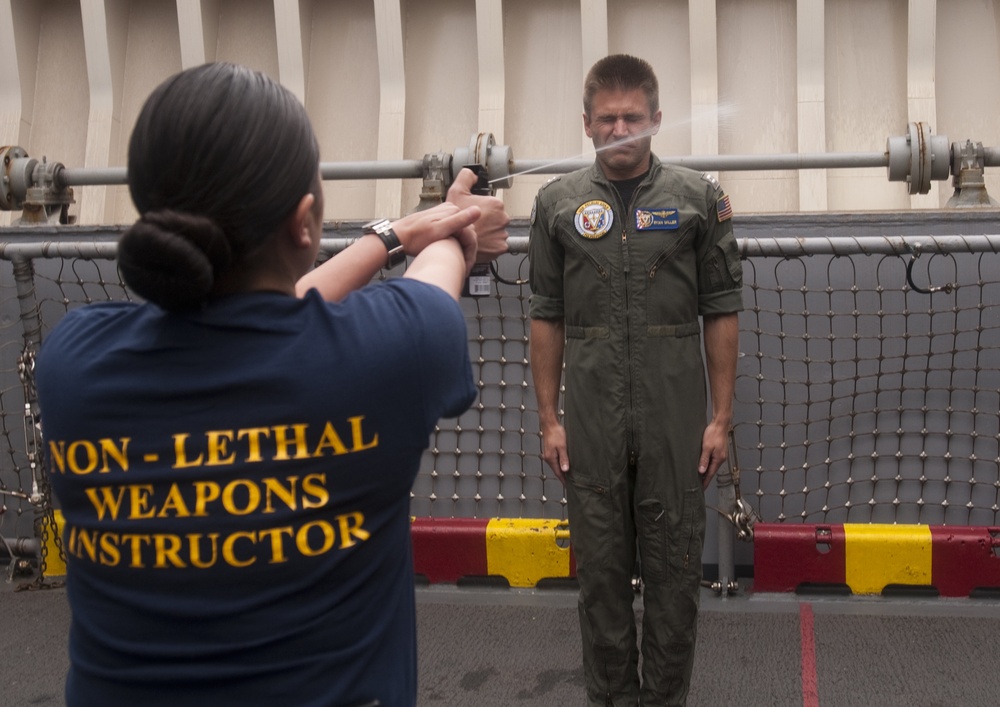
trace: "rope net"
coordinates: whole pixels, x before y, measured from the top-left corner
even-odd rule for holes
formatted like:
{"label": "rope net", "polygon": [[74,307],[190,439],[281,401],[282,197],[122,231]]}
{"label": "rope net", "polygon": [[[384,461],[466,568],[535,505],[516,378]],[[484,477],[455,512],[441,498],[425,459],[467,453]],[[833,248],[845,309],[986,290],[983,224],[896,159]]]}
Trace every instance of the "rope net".
{"label": "rope net", "polygon": [[778,521],[996,525],[1000,508],[1000,430],[998,424],[1000,405],[1000,289],[995,252],[937,254],[917,263],[913,277],[950,284],[943,289],[922,294],[906,284],[906,260],[896,255],[850,257],[836,256],[745,261],[745,310],[741,316],[741,358],[738,377],[735,434],[749,484],[754,484],[757,510],[764,519]]}
{"label": "rope net", "polygon": [[[975,240],[922,238],[934,251],[918,259],[896,246],[875,248],[859,237],[849,249],[838,245],[802,253],[800,238],[762,250],[743,240],[745,281],[734,427],[742,493],[763,520],[820,523],[855,522],[1000,525],[1000,298],[999,237]],[[420,517],[496,517],[566,519],[566,504],[561,485],[541,460],[537,409],[529,369],[528,286],[511,284],[526,275],[526,254],[512,239],[512,251],[497,263],[505,282],[492,281],[490,295],[463,298],[473,367],[480,394],[475,405],[457,419],[439,422],[412,490],[411,514]],[[114,267],[114,244],[65,239],[53,243],[8,245],[0,251],[0,533],[0,553],[10,552],[10,539],[37,537],[36,519],[54,503],[35,474],[40,440],[30,378],[31,357],[42,339],[69,309],[94,302],[133,298]],[[349,240],[324,241],[325,255],[347,244]]]}

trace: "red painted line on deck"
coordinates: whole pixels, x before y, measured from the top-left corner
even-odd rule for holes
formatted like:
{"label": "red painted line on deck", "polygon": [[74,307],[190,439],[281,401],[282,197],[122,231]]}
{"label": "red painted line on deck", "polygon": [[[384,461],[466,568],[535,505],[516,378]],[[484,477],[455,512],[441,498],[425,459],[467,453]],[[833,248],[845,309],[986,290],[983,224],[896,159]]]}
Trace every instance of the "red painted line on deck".
{"label": "red painted line on deck", "polygon": [[816,669],[815,643],[813,613],[811,607],[808,603],[801,603],[800,609],[801,657],[801,677],[803,700],[803,707],[819,707]]}

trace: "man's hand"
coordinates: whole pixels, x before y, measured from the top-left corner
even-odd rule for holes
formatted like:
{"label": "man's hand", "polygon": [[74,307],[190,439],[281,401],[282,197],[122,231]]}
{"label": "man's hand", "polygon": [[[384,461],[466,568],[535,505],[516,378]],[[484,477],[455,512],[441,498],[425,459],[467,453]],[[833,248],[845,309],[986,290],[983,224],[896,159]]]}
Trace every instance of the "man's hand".
{"label": "man's hand", "polygon": [[566,475],[570,470],[565,429],[562,424],[555,424],[542,429],[542,457],[563,485],[566,486]]}
{"label": "man's hand", "polygon": [[728,457],[728,426],[713,420],[706,428],[703,436],[702,449],[698,470],[702,477],[703,489],[707,489],[712,479]]}
{"label": "man's hand", "polygon": [[505,212],[502,200],[494,196],[472,194],[471,190],[477,182],[477,175],[469,169],[462,168],[447,193],[447,201],[463,208],[477,206],[483,213],[474,225],[477,241],[477,253],[475,261],[479,263],[488,263],[507,252],[507,233],[506,228],[510,221],[509,215]]}

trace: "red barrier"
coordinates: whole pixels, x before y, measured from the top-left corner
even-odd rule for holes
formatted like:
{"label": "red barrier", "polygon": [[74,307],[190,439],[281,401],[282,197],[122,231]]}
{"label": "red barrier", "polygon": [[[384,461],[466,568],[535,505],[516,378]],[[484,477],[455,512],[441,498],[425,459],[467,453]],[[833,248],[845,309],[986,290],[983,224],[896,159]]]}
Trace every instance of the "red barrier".
{"label": "red barrier", "polygon": [[931,532],[933,545],[932,574],[934,583],[941,596],[957,597],[970,595],[975,589],[1000,588],[1000,558],[997,554],[1000,543],[1000,527],[967,527],[931,526]]}
{"label": "red barrier", "polygon": [[430,583],[453,583],[465,576],[488,576],[486,544],[486,530],[489,519],[456,519],[414,518],[411,524],[411,536],[413,544],[415,574],[425,575]]}
{"label": "red barrier", "polygon": [[[890,583],[895,576],[929,578],[929,583],[943,597],[963,597],[982,589],[1000,589],[1000,527],[918,526],[885,526],[884,530],[897,530],[899,545],[879,543],[878,525],[852,524],[850,534],[843,525],[775,524],[759,523],[754,526],[754,590],[765,592],[792,592],[804,585],[847,585],[860,594],[877,593],[884,588],[878,580]],[[928,532],[930,536],[930,547],[925,543]]]}
{"label": "red barrier", "polygon": [[772,524],[758,523],[754,526],[754,579],[753,584],[755,591],[776,592],[793,592],[802,584],[845,584],[846,544],[843,526],[838,525]]}

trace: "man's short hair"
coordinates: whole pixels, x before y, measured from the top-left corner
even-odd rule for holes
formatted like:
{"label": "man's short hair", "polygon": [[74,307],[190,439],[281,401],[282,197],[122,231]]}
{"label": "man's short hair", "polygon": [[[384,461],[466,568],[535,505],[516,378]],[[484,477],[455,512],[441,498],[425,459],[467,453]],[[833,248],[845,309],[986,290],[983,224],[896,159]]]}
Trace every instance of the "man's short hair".
{"label": "man's short hair", "polygon": [[658,81],[650,64],[644,60],[627,54],[616,54],[604,57],[595,63],[587,74],[584,84],[583,104],[585,115],[590,115],[594,95],[601,90],[628,90],[641,89],[646,95],[649,105],[651,116],[659,110],[658,93]]}

